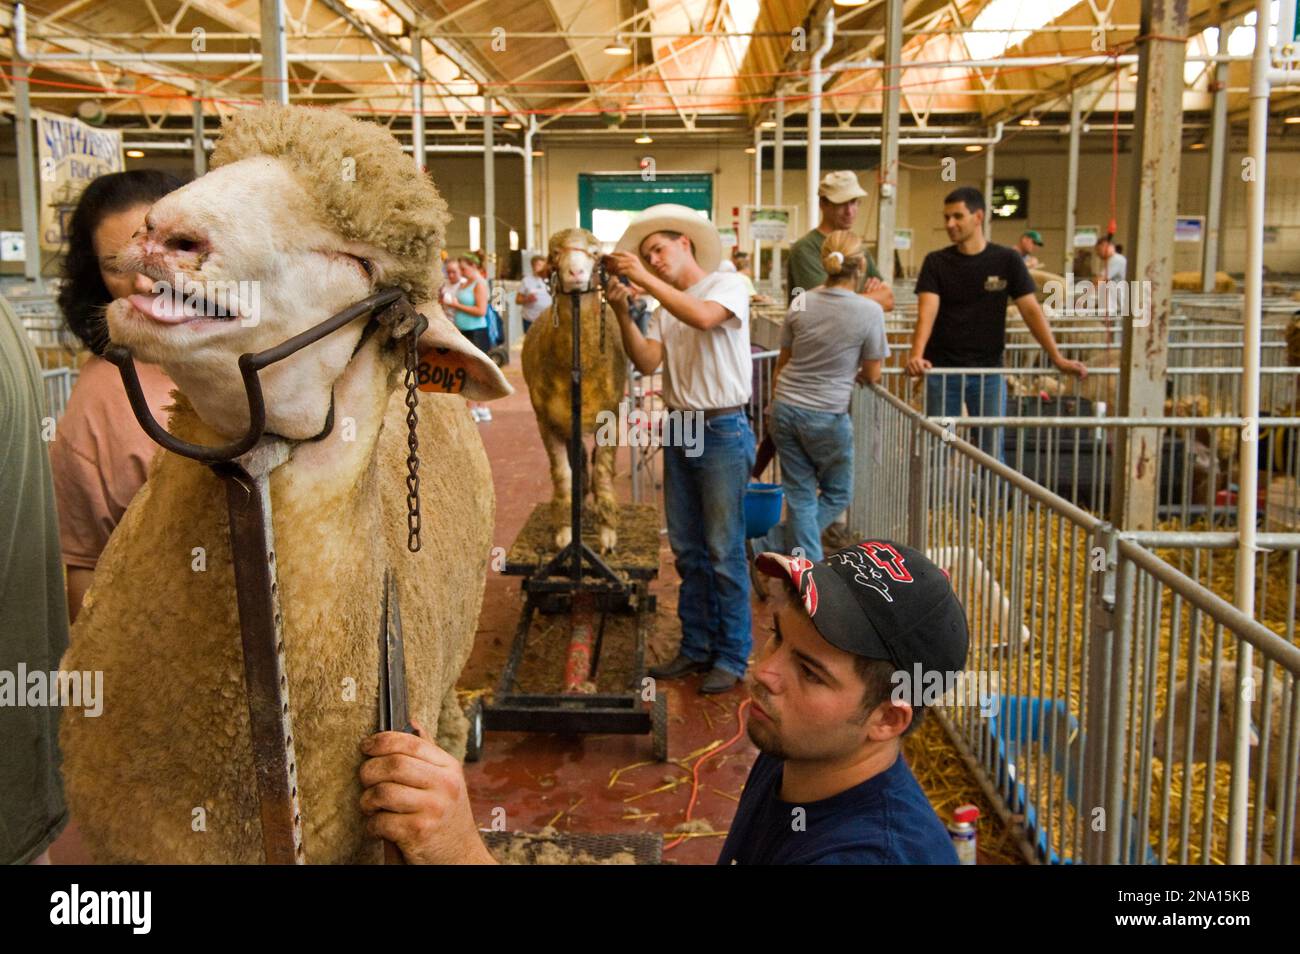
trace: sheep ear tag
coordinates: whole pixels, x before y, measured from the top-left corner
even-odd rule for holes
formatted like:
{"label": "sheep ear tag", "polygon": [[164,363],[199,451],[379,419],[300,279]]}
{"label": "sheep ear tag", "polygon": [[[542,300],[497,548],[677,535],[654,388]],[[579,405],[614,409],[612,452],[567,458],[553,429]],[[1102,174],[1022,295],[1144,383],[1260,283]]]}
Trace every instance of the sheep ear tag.
{"label": "sheep ear tag", "polygon": [[459,393],[464,389],[469,377],[466,368],[465,356],[449,348],[441,347],[427,347],[420,350],[416,370],[417,388],[422,391],[438,393]]}

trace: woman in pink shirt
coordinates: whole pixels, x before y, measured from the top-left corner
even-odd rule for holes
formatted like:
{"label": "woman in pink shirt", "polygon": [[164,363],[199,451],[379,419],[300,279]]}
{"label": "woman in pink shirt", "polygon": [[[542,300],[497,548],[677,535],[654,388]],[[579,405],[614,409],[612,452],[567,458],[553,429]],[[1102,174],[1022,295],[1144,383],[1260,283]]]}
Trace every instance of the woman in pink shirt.
{"label": "woman in pink shirt", "polygon": [[[104,311],[112,300],[152,289],[152,281],[141,274],[116,270],[112,259],[144,222],[145,214],[155,201],[183,184],[175,176],[156,170],[138,170],[101,176],[84,189],[68,226],[68,248],[58,302],[68,328],[92,354],[83,365],[49,449],[59,514],[60,542],[67,575],[69,617],[75,619],[102,550],[144,480],[157,446],[140,428],[129,405],[117,368],[100,356],[109,343]],[[157,366],[137,363],[141,384],[154,418],[164,422],[173,384]]]}

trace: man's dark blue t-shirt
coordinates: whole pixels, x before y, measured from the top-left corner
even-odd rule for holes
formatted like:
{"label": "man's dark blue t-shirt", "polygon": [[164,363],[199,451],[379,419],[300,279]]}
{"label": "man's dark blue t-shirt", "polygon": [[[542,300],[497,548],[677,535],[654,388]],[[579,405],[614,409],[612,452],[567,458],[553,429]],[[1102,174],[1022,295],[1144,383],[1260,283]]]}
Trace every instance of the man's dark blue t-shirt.
{"label": "man's dark blue t-shirt", "polygon": [[[958,864],[950,836],[928,801],[901,754],[889,769],[837,795],[801,806],[779,800],[784,761],[762,753],[754,763],[718,863],[724,864]],[[796,811],[804,808],[801,819]]]}

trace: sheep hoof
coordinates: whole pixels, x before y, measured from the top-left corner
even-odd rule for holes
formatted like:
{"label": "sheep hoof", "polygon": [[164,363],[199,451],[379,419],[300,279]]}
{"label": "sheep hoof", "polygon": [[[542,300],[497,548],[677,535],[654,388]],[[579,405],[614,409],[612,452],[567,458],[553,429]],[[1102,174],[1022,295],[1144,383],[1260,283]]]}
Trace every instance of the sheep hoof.
{"label": "sheep hoof", "polygon": [[599,527],[598,531],[601,553],[609,553],[614,551],[617,541],[617,532],[614,528],[608,527]]}
{"label": "sheep hoof", "polygon": [[555,536],[555,543],[557,550],[561,550],[568,546],[572,538],[572,531],[570,526],[564,526],[557,530]]}

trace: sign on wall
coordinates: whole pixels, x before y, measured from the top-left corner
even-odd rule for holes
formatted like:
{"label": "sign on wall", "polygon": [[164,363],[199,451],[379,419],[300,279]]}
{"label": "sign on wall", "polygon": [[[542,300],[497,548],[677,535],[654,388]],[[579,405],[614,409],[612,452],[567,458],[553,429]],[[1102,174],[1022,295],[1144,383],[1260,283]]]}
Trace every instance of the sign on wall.
{"label": "sign on wall", "polygon": [[94,179],[108,173],[123,171],[125,167],[121,132],[94,128],[74,118],[37,110],[33,114],[36,124],[38,173],[40,181],[40,245],[43,250],[59,251],[65,243],[68,223],[83,190]]}
{"label": "sign on wall", "polygon": [[894,236],[894,250],[903,251],[912,249],[913,233],[911,229],[895,229]]}
{"label": "sign on wall", "polygon": [[1077,226],[1075,232],[1073,240],[1073,247],[1078,248],[1091,248],[1095,246],[1097,241],[1100,236],[1100,228],[1097,226]]}
{"label": "sign on wall", "polygon": [[13,262],[20,262],[25,261],[25,233],[13,231],[0,231],[0,261]]}
{"label": "sign on wall", "polygon": [[789,209],[776,207],[753,207],[750,216],[750,239],[768,243],[783,243],[787,241],[790,218]]}
{"label": "sign on wall", "polygon": [[1175,242],[1199,242],[1203,240],[1204,216],[1177,216],[1175,220]]}

